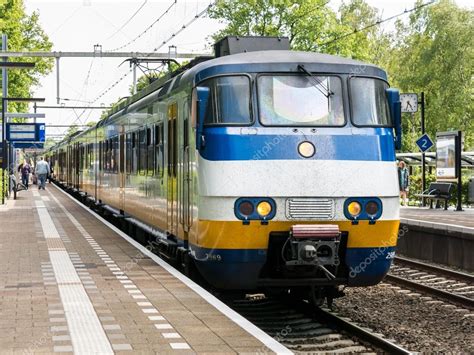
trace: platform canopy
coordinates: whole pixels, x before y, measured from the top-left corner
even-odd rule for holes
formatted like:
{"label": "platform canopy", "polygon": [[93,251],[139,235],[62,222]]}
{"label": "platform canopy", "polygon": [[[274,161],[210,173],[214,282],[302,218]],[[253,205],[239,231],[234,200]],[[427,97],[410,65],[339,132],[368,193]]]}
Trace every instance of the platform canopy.
{"label": "platform canopy", "polygon": [[[396,153],[397,160],[404,161],[407,165],[416,166],[421,166],[421,153]],[[462,168],[474,168],[474,151],[472,152],[462,152]],[[425,154],[425,160],[427,166],[436,166],[436,152],[429,152]]]}

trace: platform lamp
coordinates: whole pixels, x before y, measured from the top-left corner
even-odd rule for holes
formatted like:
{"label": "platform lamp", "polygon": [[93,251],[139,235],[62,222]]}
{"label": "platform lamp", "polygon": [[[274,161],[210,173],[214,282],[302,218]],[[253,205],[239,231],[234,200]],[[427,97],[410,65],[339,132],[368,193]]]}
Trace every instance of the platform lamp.
{"label": "platform lamp", "polygon": [[[14,102],[44,102],[46,98],[31,98],[9,97],[2,97],[1,108],[2,108],[2,112],[1,116],[2,120],[2,171],[3,169],[2,178],[2,204],[6,203],[5,202],[5,196],[7,191],[6,186],[6,180],[5,176],[9,175],[7,160],[8,158],[7,150],[6,133],[6,116],[7,102],[11,101]],[[31,64],[29,63],[16,63],[19,64]],[[0,63],[0,67],[3,63]]]}

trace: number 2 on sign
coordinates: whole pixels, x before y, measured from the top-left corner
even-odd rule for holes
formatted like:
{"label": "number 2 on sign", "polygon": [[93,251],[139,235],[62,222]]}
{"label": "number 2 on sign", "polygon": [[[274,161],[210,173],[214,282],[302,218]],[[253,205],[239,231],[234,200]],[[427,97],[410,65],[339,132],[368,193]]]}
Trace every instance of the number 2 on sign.
{"label": "number 2 on sign", "polygon": [[428,144],[428,140],[427,139],[423,139],[422,142],[422,147],[423,149],[427,149],[428,147],[427,148]]}

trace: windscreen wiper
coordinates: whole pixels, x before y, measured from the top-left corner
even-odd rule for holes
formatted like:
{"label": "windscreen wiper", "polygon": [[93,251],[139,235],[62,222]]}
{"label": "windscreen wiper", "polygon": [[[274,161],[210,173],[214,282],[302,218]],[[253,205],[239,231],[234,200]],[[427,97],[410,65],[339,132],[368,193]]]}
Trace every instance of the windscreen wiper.
{"label": "windscreen wiper", "polygon": [[329,88],[324,85],[323,82],[305,68],[304,65],[298,65],[298,70],[303,72],[308,75],[308,76],[312,82],[314,87],[319,91],[326,97],[328,98],[333,95],[334,95],[334,92],[330,91]]}

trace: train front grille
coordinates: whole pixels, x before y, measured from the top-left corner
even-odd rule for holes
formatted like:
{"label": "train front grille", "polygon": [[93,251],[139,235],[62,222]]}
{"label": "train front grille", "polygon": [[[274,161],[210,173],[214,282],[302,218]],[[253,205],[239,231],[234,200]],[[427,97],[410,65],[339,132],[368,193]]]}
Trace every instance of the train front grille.
{"label": "train front grille", "polygon": [[334,217],[334,200],[325,198],[291,198],[286,200],[286,218],[294,220],[302,220],[306,219],[315,220],[332,220]]}

